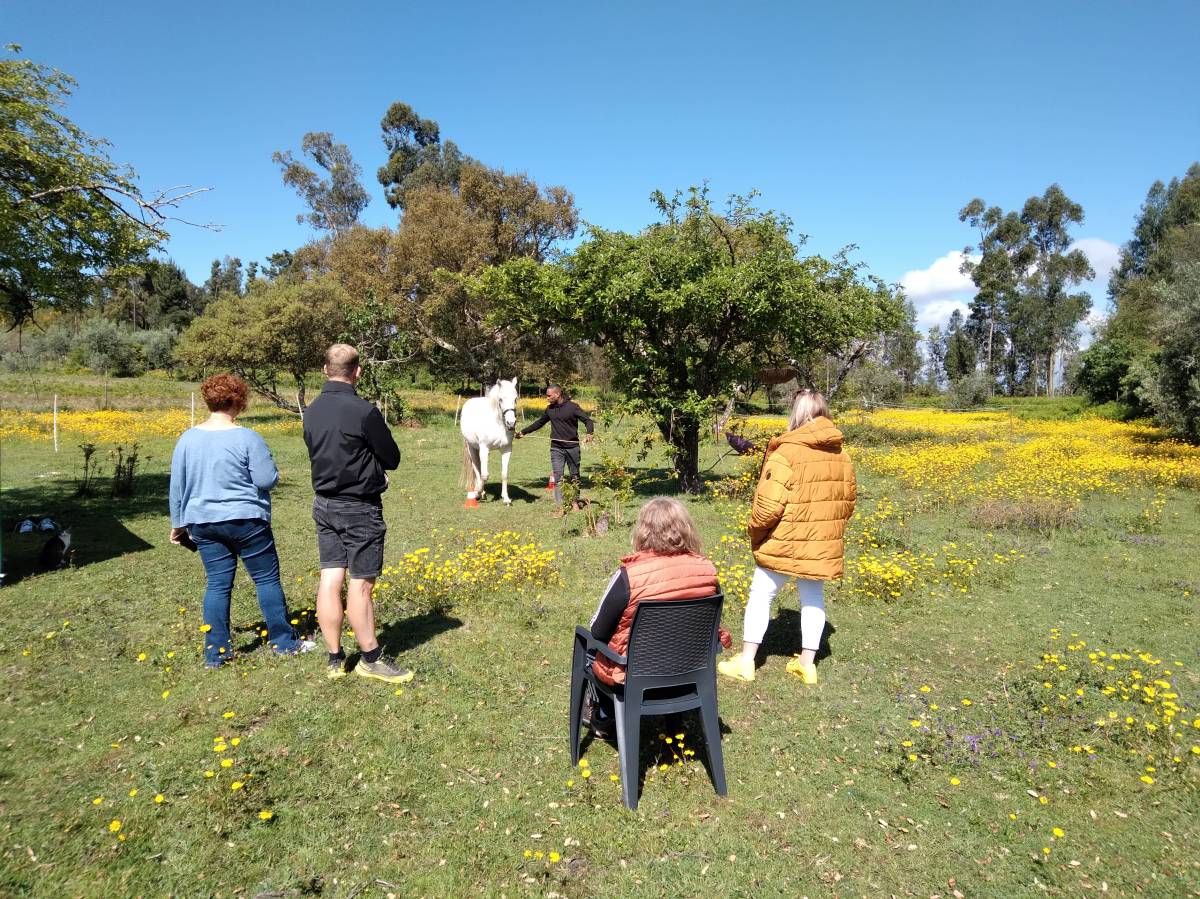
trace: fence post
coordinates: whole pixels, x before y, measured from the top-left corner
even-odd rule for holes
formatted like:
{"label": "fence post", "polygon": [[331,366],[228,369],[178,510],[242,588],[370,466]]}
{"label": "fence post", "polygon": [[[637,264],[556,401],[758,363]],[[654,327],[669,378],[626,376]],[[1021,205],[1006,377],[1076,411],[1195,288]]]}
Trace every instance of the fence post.
{"label": "fence post", "polygon": [[59,452],[58,417],[58,395],[54,393],[53,406],[53,436],[54,448],[55,454]]}

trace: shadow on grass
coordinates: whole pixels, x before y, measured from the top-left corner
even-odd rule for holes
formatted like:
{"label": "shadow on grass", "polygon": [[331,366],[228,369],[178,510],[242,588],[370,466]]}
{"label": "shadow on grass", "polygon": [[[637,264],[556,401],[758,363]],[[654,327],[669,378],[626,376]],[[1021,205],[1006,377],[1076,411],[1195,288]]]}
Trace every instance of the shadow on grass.
{"label": "shadow on grass", "polygon": [[76,495],[74,481],[60,480],[3,491],[3,539],[5,585],[11,585],[37,572],[38,557],[42,547],[52,535],[48,533],[13,534],[15,523],[27,517],[49,517],[71,531],[71,566],[80,567],[155,547],[132,532],[124,524],[125,519],[161,514],[167,508],[168,474],[146,474],[135,477],[133,496],[111,497],[108,479],[99,479],[94,496]]}
{"label": "shadow on grass", "polygon": [[[760,668],[768,657],[775,656],[783,656],[789,658],[801,652],[800,612],[794,609],[781,609],[768,629],[758,655],[757,663]],[[816,657],[817,662],[829,657],[833,654],[830,639],[836,633],[836,628],[827,621]]]}
{"label": "shadow on grass", "polygon": [[380,643],[387,654],[396,655],[416,648],[445,632],[461,627],[463,623],[459,618],[449,615],[444,610],[434,610],[393,622],[381,628],[378,635]]}
{"label": "shadow on grass", "polygon": [[[231,627],[231,635],[245,634],[251,635],[251,639],[243,645],[236,648],[236,652],[240,654],[248,653],[266,645],[267,639],[265,635],[267,628],[265,621],[259,620],[249,624]],[[297,633],[304,637],[317,639],[319,635],[319,627],[316,619],[315,612],[312,608],[306,608],[298,612],[294,610],[290,611],[289,620],[294,621]]]}
{"label": "shadow on grass", "polygon": [[[510,480],[508,487],[509,497],[512,502],[532,503],[537,501],[538,497]],[[485,495],[483,499],[490,501],[500,502],[502,486],[499,481],[493,482],[489,481],[484,488]]]}
{"label": "shadow on grass", "polygon": [[[702,763],[708,776],[710,784],[714,783],[711,758],[705,741],[700,711],[695,709],[686,712],[663,715],[645,715],[640,720],[638,772],[638,796],[643,795],[647,784],[647,775],[663,764],[673,765],[678,759],[678,755],[673,753],[663,738],[669,736],[674,740],[677,734],[684,734],[681,744],[695,751],[694,758]],[[581,758],[585,756],[592,743],[598,740],[606,743],[618,752],[615,721],[609,717],[603,737],[586,726],[580,745]],[[719,716],[718,725],[722,739],[733,732]]]}

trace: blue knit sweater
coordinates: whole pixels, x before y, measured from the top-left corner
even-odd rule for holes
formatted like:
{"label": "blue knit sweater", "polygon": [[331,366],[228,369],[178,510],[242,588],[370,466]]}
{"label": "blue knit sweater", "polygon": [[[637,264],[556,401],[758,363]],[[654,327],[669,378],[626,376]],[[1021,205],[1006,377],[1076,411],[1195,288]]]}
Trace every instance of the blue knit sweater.
{"label": "blue knit sweater", "polygon": [[191,524],[260,519],[269,521],[271,516],[270,491],[279,480],[279,473],[265,441],[255,431],[242,427],[221,430],[189,429],[179,439],[173,453],[169,493],[171,527],[185,527]]}

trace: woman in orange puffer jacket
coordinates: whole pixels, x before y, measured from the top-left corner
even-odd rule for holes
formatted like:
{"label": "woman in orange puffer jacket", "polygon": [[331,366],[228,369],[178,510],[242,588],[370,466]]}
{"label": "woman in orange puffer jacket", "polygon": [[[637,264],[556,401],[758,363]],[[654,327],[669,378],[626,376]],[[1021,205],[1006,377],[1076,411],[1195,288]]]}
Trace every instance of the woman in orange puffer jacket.
{"label": "woman in orange puffer jacket", "polygon": [[830,419],[825,398],[815,390],[801,390],[794,397],[788,432],[770,441],[754,496],[748,530],[756,564],[745,614],[742,653],[722,661],[717,668],[722,674],[748,682],[755,679],[755,656],[767,628],[773,599],[785,582],[795,579],[801,606],[801,653],[787,664],[787,670],[809,685],[817,682],[815,658],[826,621],[824,606],[824,582],[842,577],[845,527],[855,507],[856,483],[852,463],[842,448],[842,435]]}

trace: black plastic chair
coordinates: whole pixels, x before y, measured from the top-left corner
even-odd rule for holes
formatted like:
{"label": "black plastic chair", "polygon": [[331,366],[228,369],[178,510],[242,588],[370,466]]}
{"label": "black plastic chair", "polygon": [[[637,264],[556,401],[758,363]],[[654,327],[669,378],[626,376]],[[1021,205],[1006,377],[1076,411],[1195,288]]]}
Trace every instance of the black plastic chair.
{"label": "black plastic chair", "polygon": [[[647,715],[662,715],[700,709],[711,777],[718,795],[727,795],[720,739],[716,686],[716,657],[723,596],[719,594],[704,599],[641,601],[635,613],[626,656],[620,656],[582,627],[576,627],[571,679],[570,740],[572,765],[577,765],[581,754],[581,710],[588,686],[611,697],[614,702],[623,804],[631,810],[638,808],[641,772],[639,761],[641,718]],[[595,677],[588,662],[588,653],[598,654],[626,667],[625,684],[611,686]],[[649,691],[666,693],[662,698],[646,698]]]}

